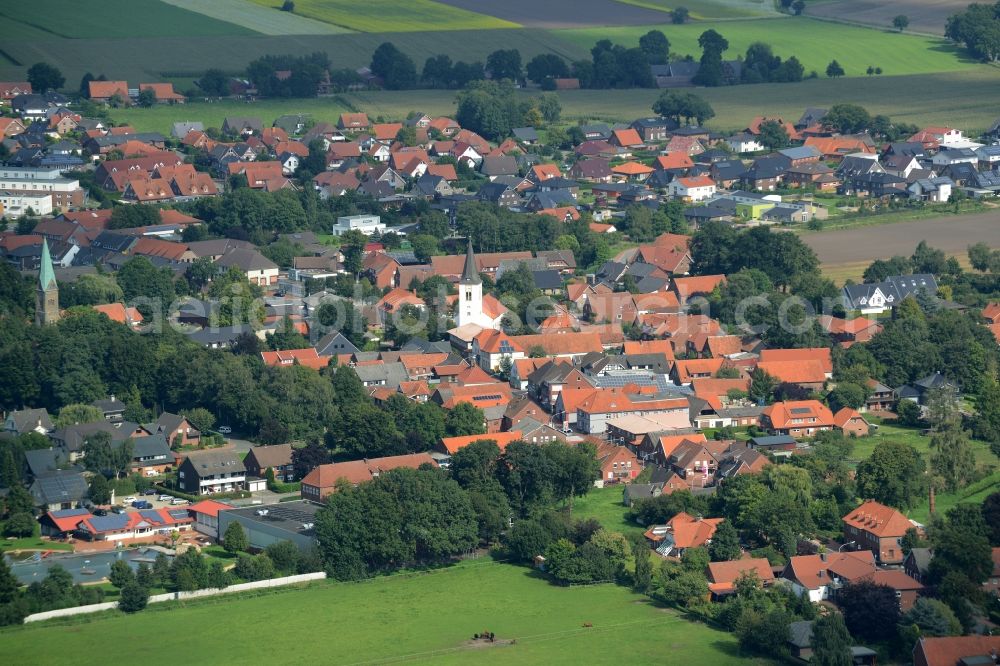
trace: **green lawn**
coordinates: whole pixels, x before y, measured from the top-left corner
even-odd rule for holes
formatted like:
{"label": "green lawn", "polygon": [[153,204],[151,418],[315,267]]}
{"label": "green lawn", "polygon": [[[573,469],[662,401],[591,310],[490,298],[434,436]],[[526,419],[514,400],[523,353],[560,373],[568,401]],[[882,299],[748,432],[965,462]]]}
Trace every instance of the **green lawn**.
{"label": "green lawn", "polygon": [[[672,611],[657,608],[645,598],[613,585],[564,588],[550,585],[528,569],[484,559],[425,574],[384,578],[357,584],[322,583],[249,598],[232,598],[154,606],[134,616],[109,613],[66,626],[29,625],[0,632],[6,663],[65,664],[69,654],[75,664],[160,663],[164,658],[163,635],[184,637],[168,647],[171,660],[199,663],[238,664],[248,660],[276,665],[309,663],[336,664],[380,663],[599,664],[645,663],[718,665],[766,662],[739,657],[734,636],[685,620]],[[493,631],[499,639],[515,639],[517,644],[501,647],[469,647],[467,641],[479,631]],[[109,636],[128,636],[128,640],[109,640]]]}
{"label": "green lawn", "polygon": [[592,488],[587,495],[573,499],[572,516],[574,520],[582,520],[590,518],[594,518],[600,522],[602,526],[609,530],[620,532],[627,535],[634,534],[641,534],[644,530],[641,526],[626,519],[627,508],[622,504],[623,485],[616,485],[603,488]]}
{"label": "green lawn", "polygon": [[73,545],[66,543],[44,541],[37,536],[14,539],[6,538],[0,539],[0,552],[23,550],[42,550],[73,551]]}
{"label": "green lawn", "polygon": [[[854,439],[854,448],[851,456],[852,460],[860,461],[869,457],[878,443],[889,441],[900,442],[910,445],[926,457],[930,452],[930,436],[921,435],[919,428],[910,428],[899,426],[889,423],[881,423],[876,433],[867,437]],[[977,465],[991,465],[996,466],[1000,461],[992,452],[988,443],[980,440],[970,440],[970,445],[974,453]]]}
{"label": "green lawn", "polygon": [[706,30],[714,29],[729,41],[730,48],[723,56],[729,60],[744,54],[751,43],[759,41],[772,45],[776,54],[786,58],[793,55],[801,61],[807,74],[813,69],[823,77],[827,64],[835,58],[844,68],[847,77],[865,77],[867,66],[880,66],[885,76],[962,70],[976,67],[975,63],[967,58],[960,58],[961,50],[942,38],[925,37],[820,21],[799,17],[784,17],[776,19],[693,23],[678,26],[672,25],[568,29],[556,31],[561,38],[588,49],[601,38],[629,46],[637,45],[639,37],[652,28],[662,30],[670,42],[672,52],[701,56],[697,38]]}
{"label": "green lawn", "polygon": [[617,0],[624,3],[665,12],[669,12],[680,6],[687,7],[691,18],[696,20],[709,19],[728,19],[767,16],[778,14],[770,0]]}
{"label": "green lawn", "polygon": [[[517,28],[517,24],[484,14],[468,11],[430,0],[380,0],[376,2],[360,3],[347,0],[296,0],[294,13],[317,20],[363,32],[412,32],[432,30],[450,30]],[[249,0],[255,4],[270,7],[281,6],[280,0]]]}
{"label": "green lawn", "polygon": [[111,117],[116,123],[133,125],[138,132],[157,131],[165,134],[169,133],[172,123],[183,121],[202,121],[206,127],[220,127],[227,116],[248,116],[259,117],[265,126],[269,126],[279,116],[288,113],[308,113],[313,120],[336,123],[340,115],[349,109],[335,98],[301,100],[262,100],[250,104],[236,100],[230,100],[214,103],[192,102],[182,105],[159,105],[148,109],[136,107],[111,110]]}
{"label": "green lawn", "polygon": [[[935,507],[936,515],[942,515],[956,505],[965,503],[980,504],[990,495],[996,492],[1000,492],[1000,472],[995,472],[989,476],[955,493],[938,493],[935,497]],[[910,518],[926,524],[930,520],[929,501],[926,499],[907,513]]]}
{"label": "green lawn", "polygon": [[[99,9],[87,10],[76,0],[35,0],[31,2],[0,2],[0,17],[5,25],[3,38],[7,41],[33,40],[42,37],[59,37],[71,39],[93,38],[96,34],[105,39],[142,36],[151,37],[177,36],[198,37],[229,35],[255,35],[256,31],[168,4],[159,0],[101,0]],[[109,78],[116,78],[116,71],[107,71]]]}

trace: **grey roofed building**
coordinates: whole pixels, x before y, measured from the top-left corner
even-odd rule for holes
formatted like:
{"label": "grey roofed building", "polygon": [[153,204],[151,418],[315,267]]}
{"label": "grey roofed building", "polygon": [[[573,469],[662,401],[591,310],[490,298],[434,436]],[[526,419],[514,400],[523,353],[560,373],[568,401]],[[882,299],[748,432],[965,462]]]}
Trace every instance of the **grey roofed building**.
{"label": "grey roofed building", "polygon": [[828,113],[827,109],[816,107],[807,107],[800,118],[795,124],[795,128],[805,128],[820,122]]}
{"label": "grey roofed building", "polygon": [[893,307],[910,295],[914,295],[923,290],[927,295],[934,295],[937,291],[937,285],[935,277],[931,274],[915,274],[903,276],[892,276],[879,283],[867,283],[856,285],[845,285],[842,291],[844,307],[850,310],[858,310],[870,312],[880,312]]}
{"label": "grey roofed building", "polygon": [[346,337],[340,331],[334,331],[322,337],[314,346],[319,356],[335,356],[343,354],[354,354],[360,350]]}
{"label": "grey roofed building", "polygon": [[822,154],[815,146],[807,145],[787,148],[778,151],[778,154],[791,160],[807,159],[814,158],[821,158]]}
{"label": "grey roofed building", "polygon": [[266,270],[278,269],[278,265],[273,262],[255,249],[235,248],[227,252],[214,263],[225,270],[231,267],[236,267],[243,271]]}
{"label": "grey roofed building", "polygon": [[188,248],[199,258],[209,257],[213,259],[223,256],[227,252],[236,248],[255,249],[254,245],[248,241],[226,238],[201,241],[196,241],[187,243]]}
{"label": "grey roofed building", "polygon": [[37,477],[28,490],[34,499],[37,506],[50,510],[68,508],[72,508],[84,502],[90,493],[87,481],[81,472],[73,470],[59,470],[54,472]]}
{"label": "grey roofed building", "polygon": [[291,541],[301,549],[309,549],[315,544],[315,517],[321,505],[303,500],[223,510],[219,512],[219,534],[223,534],[232,522],[238,522],[246,532],[251,548],[262,549],[269,545],[283,541]]}
{"label": "grey roofed building", "polygon": [[499,156],[488,156],[484,157],[480,167],[480,172],[484,175],[489,177],[517,175],[518,171],[516,160],[512,156],[504,155]]}
{"label": "grey roofed building", "polygon": [[235,134],[240,134],[248,131],[258,133],[262,132],[263,126],[262,122],[259,118],[251,117],[241,117],[233,116],[225,118],[221,129],[224,133]]}
{"label": "grey roofed building", "polygon": [[168,442],[165,436],[161,431],[157,433],[146,437],[139,437],[132,440],[134,445],[133,454],[133,458],[143,465],[149,466],[154,465],[172,464],[174,459]]}
{"label": "grey roofed building", "polygon": [[562,289],[562,279],[561,275],[558,271],[549,269],[532,271],[533,280],[536,288],[542,291],[558,290]]}
{"label": "grey roofed building", "polygon": [[577,202],[570,191],[565,189],[559,189],[545,192],[540,191],[532,193],[527,204],[530,209],[537,210],[567,206],[575,206]]}
{"label": "grey roofed building", "polygon": [[272,126],[277,127],[283,130],[290,136],[298,133],[302,131],[310,118],[310,114],[287,114],[279,116],[273,123]]}
{"label": "grey roofed building", "polygon": [[34,431],[39,432],[43,434],[53,429],[54,425],[45,407],[38,409],[28,409],[14,410],[8,413],[4,425],[4,430],[16,434],[21,434]]}
{"label": "grey roofed building", "polygon": [[114,231],[104,230],[97,235],[91,242],[91,247],[118,254],[123,254],[129,250],[134,244],[138,242],[139,237]]}
{"label": "grey roofed building", "polygon": [[403,364],[397,361],[378,365],[369,365],[355,366],[353,369],[365,387],[377,386],[398,389],[401,382],[408,380],[408,374]]}
{"label": "grey roofed building", "polygon": [[605,123],[595,123],[579,126],[584,135],[588,140],[601,139],[607,139],[611,137],[612,131],[610,127]]}
{"label": "grey roofed building", "polygon": [[219,327],[207,327],[187,334],[188,339],[209,348],[224,348],[228,347],[236,341],[242,334],[246,333],[253,334],[255,330],[249,325],[242,324],[238,325]]}
{"label": "grey roofed building", "polygon": [[662,494],[664,483],[637,484],[634,483],[626,485],[623,491],[623,504],[629,508],[636,502],[640,500],[655,498]]}
{"label": "grey roofed building", "polygon": [[112,395],[108,399],[94,400],[91,404],[102,412],[105,419],[109,421],[121,421],[124,416],[124,412],[126,408],[126,404]]}
{"label": "grey roofed building", "polygon": [[191,131],[204,131],[204,126],[202,122],[198,121],[182,121],[180,122],[173,122],[171,130],[171,136],[178,139],[182,139]]}
{"label": "grey roofed building", "polygon": [[64,452],[72,456],[78,454],[82,451],[84,442],[88,437],[98,432],[107,432],[111,437],[112,442],[119,442],[129,438],[140,428],[139,424],[126,421],[111,422],[103,419],[99,421],[72,425],[57,429],[51,433],[50,437],[55,445],[62,448]]}
{"label": "grey roofed building", "polygon": [[501,205],[511,205],[521,199],[515,190],[506,184],[494,182],[490,182],[482,184],[477,193],[477,197],[481,200]]}
{"label": "grey roofed building", "polygon": [[246,471],[241,455],[233,449],[225,450],[216,449],[193,453],[187,456],[178,468],[178,477],[179,485],[187,492],[200,495],[206,482],[220,486],[241,485]]}
{"label": "grey roofed building", "polygon": [[450,342],[445,340],[434,342],[418,338],[413,338],[401,348],[401,351],[420,351],[423,353],[449,353],[453,352]]}
{"label": "grey roofed building", "polygon": [[843,178],[852,177],[856,177],[873,173],[883,173],[884,169],[875,157],[865,157],[849,155],[844,157],[837,169],[836,174]]}
{"label": "grey roofed building", "polygon": [[[46,449],[40,449],[28,450],[24,452],[25,459],[29,473],[34,477],[38,477],[51,474],[62,468],[70,468],[66,453],[61,449],[51,447]],[[81,471],[75,468],[76,471]]]}
{"label": "grey roofed building", "polygon": [[513,135],[519,142],[532,144],[538,141],[539,137],[534,127],[521,127],[519,128],[515,128],[511,131]]}

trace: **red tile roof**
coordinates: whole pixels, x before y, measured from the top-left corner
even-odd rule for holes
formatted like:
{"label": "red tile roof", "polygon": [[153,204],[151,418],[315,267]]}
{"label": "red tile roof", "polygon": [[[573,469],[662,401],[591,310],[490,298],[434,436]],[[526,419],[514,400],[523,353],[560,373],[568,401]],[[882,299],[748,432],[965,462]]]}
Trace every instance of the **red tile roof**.
{"label": "red tile roof", "polygon": [[902,513],[897,510],[874,501],[870,500],[857,507],[841,520],[847,525],[868,532],[880,537],[902,537],[913,525]]}
{"label": "red tile roof", "polygon": [[798,349],[766,349],[761,352],[760,357],[760,362],[781,361],[807,361],[812,360],[820,362],[825,373],[832,373],[833,367],[831,352],[830,348],[802,348]]}
{"label": "red tile roof", "polygon": [[514,431],[488,434],[463,436],[442,438],[441,443],[447,453],[452,454],[474,442],[482,440],[494,441],[502,452],[509,444],[514,441],[520,440],[523,436],[522,430],[515,430]]}

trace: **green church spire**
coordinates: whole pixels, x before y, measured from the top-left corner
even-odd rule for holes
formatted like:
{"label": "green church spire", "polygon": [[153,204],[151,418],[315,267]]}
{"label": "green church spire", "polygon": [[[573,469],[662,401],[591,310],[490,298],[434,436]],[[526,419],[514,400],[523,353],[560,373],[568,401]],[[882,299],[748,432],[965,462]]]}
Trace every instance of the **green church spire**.
{"label": "green church spire", "polygon": [[41,263],[39,277],[39,286],[42,291],[46,291],[55,286],[56,280],[53,266],[47,242],[44,238],[43,243],[41,259]]}

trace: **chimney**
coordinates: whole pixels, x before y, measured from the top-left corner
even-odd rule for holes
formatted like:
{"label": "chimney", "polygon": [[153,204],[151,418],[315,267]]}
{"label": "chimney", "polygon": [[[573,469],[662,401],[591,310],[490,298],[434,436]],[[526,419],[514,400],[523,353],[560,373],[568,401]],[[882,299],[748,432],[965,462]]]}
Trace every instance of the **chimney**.
{"label": "chimney", "polygon": [[820,553],[820,557],[822,562],[827,562],[827,553],[823,552],[825,553]]}
{"label": "chimney", "polygon": [[929,488],[929,512],[932,517],[935,513],[935,492],[933,484]]}

